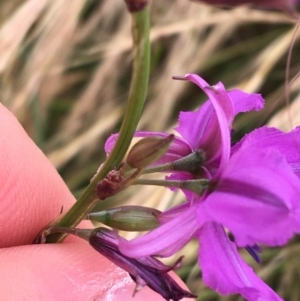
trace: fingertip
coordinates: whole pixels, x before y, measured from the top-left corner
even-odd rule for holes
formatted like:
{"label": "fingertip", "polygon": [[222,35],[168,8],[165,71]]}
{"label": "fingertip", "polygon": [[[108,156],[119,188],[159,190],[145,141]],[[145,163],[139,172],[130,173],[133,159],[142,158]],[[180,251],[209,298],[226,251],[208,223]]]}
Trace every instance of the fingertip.
{"label": "fingertip", "polygon": [[51,221],[60,214],[61,208],[68,209],[74,201],[74,198],[53,166],[42,152],[29,137],[17,120],[4,106],[0,104],[0,160],[1,164],[0,175],[1,186],[0,195],[0,208],[1,212],[0,219],[0,247],[6,247],[31,243],[41,228]]}

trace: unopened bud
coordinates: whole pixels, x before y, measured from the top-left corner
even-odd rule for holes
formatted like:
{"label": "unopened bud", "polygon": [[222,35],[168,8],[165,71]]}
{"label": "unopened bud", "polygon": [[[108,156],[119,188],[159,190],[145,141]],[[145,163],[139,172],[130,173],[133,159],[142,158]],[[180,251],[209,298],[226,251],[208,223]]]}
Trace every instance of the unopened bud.
{"label": "unopened bud", "polygon": [[144,138],[135,144],[130,151],[127,158],[127,164],[133,168],[141,169],[156,161],[164,155],[168,150],[170,145],[174,139],[174,135],[172,134],[164,138],[156,136]]}
{"label": "unopened bud", "polygon": [[162,213],[158,210],[151,208],[139,206],[121,206],[123,207],[115,208],[99,212],[95,212],[88,214],[87,218],[94,221],[100,222],[115,229],[127,231],[149,231],[159,226],[159,223],[156,217]]}

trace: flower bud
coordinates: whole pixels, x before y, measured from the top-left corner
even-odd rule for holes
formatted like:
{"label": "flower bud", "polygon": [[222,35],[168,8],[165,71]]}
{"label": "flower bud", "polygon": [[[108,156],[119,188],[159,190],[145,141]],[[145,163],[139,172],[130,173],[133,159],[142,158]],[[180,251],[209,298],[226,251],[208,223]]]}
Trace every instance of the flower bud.
{"label": "flower bud", "polygon": [[127,160],[127,164],[133,168],[141,169],[156,161],[166,153],[168,149],[174,138],[174,134],[172,134],[164,138],[156,136],[149,137],[142,139],[133,146],[128,155]]}
{"label": "flower bud", "polygon": [[139,206],[123,206],[121,207],[115,208],[99,212],[93,212],[88,214],[87,218],[94,221],[100,222],[115,229],[127,231],[148,231],[160,226],[156,216],[160,215],[161,211],[151,208]]}

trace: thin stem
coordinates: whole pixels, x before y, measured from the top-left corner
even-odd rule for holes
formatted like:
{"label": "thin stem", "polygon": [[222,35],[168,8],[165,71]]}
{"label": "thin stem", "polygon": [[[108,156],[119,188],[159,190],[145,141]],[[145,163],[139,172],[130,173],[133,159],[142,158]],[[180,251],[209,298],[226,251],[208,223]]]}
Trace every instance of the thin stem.
{"label": "thin stem", "polygon": [[[107,159],[102,166],[100,170],[83,193],[69,211],[60,219],[56,221],[55,226],[60,227],[76,227],[79,223],[94,207],[99,200],[95,194],[95,189],[98,182],[106,176],[108,172],[120,165],[129,146],[141,116],[146,97],[149,77],[150,63],[150,43],[149,34],[150,30],[149,13],[149,6],[143,10],[132,14],[132,26],[133,48],[134,53],[133,58],[133,70],[129,97],[119,135],[114,148]],[[50,235],[46,242],[59,242],[63,240],[66,234]]]}
{"label": "thin stem", "polygon": [[[203,150],[200,149],[193,152],[192,152],[186,156],[171,162],[166,163],[159,165],[153,166],[155,167],[146,168],[143,174],[155,173],[156,172],[167,171],[171,172],[172,171],[182,171],[189,172],[189,173],[197,175],[198,174],[202,171],[202,167],[206,159],[206,158],[205,154]],[[125,173],[125,176],[131,175],[133,171],[129,171]]]}
{"label": "thin stem", "polygon": [[[157,172],[166,171],[172,171],[173,169],[174,162],[169,162],[171,163],[167,163],[160,165],[159,165],[153,167],[147,168],[143,170],[142,174],[148,174]],[[125,171],[124,177],[130,177],[135,171],[135,169],[132,169],[126,172]]]}
{"label": "thin stem", "polygon": [[198,194],[198,195],[202,195],[205,190],[208,186],[210,182],[210,180],[206,179],[184,180],[165,180],[145,179],[137,179],[131,184],[136,185],[150,185],[159,186],[170,187],[174,187],[182,189],[186,189],[194,192]]}
{"label": "thin stem", "polygon": [[173,169],[174,162],[169,162],[171,163],[166,163],[161,165],[153,166],[155,167],[146,168],[143,173],[146,174],[158,172],[165,171],[172,171]]}
{"label": "thin stem", "polygon": [[207,179],[187,180],[163,180],[147,179],[143,179],[139,178],[132,183],[132,185],[146,185],[163,186],[168,187],[185,188],[186,183],[190,183],[189,184],[194,183],[203,185],[207,185],[208,181],[209,182]]}

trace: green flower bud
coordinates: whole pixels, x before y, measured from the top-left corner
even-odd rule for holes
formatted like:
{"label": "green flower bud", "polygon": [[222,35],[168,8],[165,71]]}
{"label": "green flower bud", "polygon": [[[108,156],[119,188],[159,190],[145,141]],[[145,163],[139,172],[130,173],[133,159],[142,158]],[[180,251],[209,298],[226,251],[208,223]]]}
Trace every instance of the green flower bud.
{"label": "green flower bud", "polygon": [[174,138],[174,134],[172,134],[164,138],[156,136],[148,137],[141,140],[134,145],[130,151],[127,158],[127,164],[133,168],[141,169],[146,167],[150,164],[156,161],[164,155],[168,151],[169,147],[172,142]]}
{"label": "green flower bud", "polygon": [[106,225],[119,230],[130,231],[148,231],[160,226],[156,216],[160,215],[161,211],[151,208],[139,206],[123,206],[121,207],[115,208],[99,212],[95,212],[88,214],[87,218],[94,221],[100,222]]}

